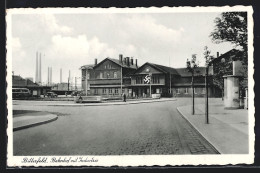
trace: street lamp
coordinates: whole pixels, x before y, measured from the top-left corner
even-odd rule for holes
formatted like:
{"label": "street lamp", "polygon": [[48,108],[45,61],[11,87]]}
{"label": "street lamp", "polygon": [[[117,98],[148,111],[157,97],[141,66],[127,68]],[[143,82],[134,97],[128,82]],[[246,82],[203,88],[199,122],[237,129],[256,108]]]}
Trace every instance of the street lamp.
{"label": "street lamp", "polygon": [[206,103],[205,108],[205,123],[208,124],[209,123],[208,108],[208,76],[209,62],[206,62],[206,66],[205,81],[205,88],[206,92],[205,97],[205,105]]}
{"label": "street lamp", "polygon": [[205,63],[206,67],[205,71],[206,69],[205,76],[205,91],[206,89],[205,98],[205,123],[208,124],[209,124],[209,117],[208,112],[209,114],[208,107],[208,76],[209,66],[212,64],[213,56],[210,56],[210,51],[209,51],[207,46],[203,49],[205,50],[204,54],[205,58]]}

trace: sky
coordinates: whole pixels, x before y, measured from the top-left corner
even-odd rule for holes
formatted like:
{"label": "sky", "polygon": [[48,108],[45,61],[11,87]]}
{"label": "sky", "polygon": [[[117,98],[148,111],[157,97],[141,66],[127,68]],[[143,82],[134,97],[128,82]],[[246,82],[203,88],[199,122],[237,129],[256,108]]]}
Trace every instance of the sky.
{"label": "sky", "polygon": [[36,58],[36,51],[41,52],[42,56],[42,82],[47,83],[47,77],[48,67],[52,67],[52,81],[56,83],[60,82],[60,70],[62,67],[63,75],[63,82],[66,82],[69,74],[69,69],[71,72],[71,77],[80,77],[81,73],[79,69],[82,65],[93,64],[96,57],[100,63],[106,57],[118,59],[120,53],[125,57],[132,57],[138,60],[139,67],[146,62],[150,62],[167,66],[176,67],[185,67],[187,58],[191,58],[192,54],[197,54],[197,58],[200,66],[204,66],[204,60],[203,56],[204,46],[208,47],[212,55],[216,56],[217,52],[224,53],[235,47],[228,43],[214,44],[209,36],[214,28],[214,19],[220,16],[220,13],[211,12],[213,13],[105,13],[83,14],[12,14],[12,69],[15,75],[19,75],[23,77],[33,77],[35,80]]}

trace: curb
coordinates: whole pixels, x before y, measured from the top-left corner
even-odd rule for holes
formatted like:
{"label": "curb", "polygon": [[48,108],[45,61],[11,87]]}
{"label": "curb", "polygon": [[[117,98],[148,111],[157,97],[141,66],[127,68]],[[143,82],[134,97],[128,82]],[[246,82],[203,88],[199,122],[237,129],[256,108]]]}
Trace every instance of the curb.
{"label": "curb", "polygon": [[58,116],[56,115],[57,116],[51,119],[39,122],[35,123],[22,126],[13,128],[13,131],[16,131],[28,128],[33,127],[44,124],[54,121],[58,119]]}
{"label": "curb", "polygon": [[164,100],[148,101],[132,102],[117,102],[109,104],[105,103],[87,104],[62,104],[56,105],[58,104],[48,105],[40,105],[43,106],[75,106],[73,107],[82,106],[103,106],[118,105],[122,105],[137,104],[147,103],[162,102],[172,101],[176,101],[178,99],[173,99],[169,100]]}
{"label": "curb", "polygon": [[212,146],[214,150],[215,148],[215,151],[219,154],[223,154],[223,152],[217,147],[213,145],[211,140],[210,140],[206,137],[202,135],[201,131],[191,122],[187,119],[187,118],[179,109],[179,107],[176,108],[177,110],[188,123],[202,136],[211,146],[211,148]]}

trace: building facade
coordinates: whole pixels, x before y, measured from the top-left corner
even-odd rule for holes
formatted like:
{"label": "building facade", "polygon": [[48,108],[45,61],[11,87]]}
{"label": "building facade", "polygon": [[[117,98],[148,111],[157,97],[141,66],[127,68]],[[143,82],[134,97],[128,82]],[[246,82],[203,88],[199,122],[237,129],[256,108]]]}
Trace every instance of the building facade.
{"label": "building facade", "polygon": [[25,88],[29,89],[31,94],[34,96],[38,96],[43,95],[50,91],[51,89],[51,87],[49,86],[42,86],[38,84],[33,82],[33,81],[29,79],[25,79],[20,76],[16,75],[13,75],[12,78],[12,88]]}
{"label": "building facade", "polygon": [[[119,59],[106,58],[98,64],[96,59],[94,65],[86,65],[81,67],[82,77],[82,88],[85,92],[86,95],[100,95],[106,97],[120,97],[124,92],[127,97],[135,98],[146,97],[150,97],[153,93],[161,94],[162,97],[169,97],[173,96],[178,97],[190,97],[192,93],[191,84],[192,79],[191,75],[186,68],[173,68],[148,62],[139,67],[137,66],[137,59],[134,65],[134,59],[127,57],[123,58],[123,55],[119,55]],[[205,67],[200,67],[195,70],[194,79],[195,95],[202,98],[205,94]],[[212,76],[213,71],[210,67],[209,74],[209,96],[211,97],[215,96],[215,89],[212,83]]]}
{"label": "building facade", "polygon": [[133,58],[127,57],[123,58],[123,55],[119,55],[119,59],[106,58],[98,64],[95,58],[95,65],[86,65],[81,67],[82,75],[82,89],[84,90],[86,95],[101,95],[107,97],[120,97],[124,92],[128,97],[131,92],[129,87],[131,84],[131,80],[130,76],[137,68],[137,59],[135,65]]}

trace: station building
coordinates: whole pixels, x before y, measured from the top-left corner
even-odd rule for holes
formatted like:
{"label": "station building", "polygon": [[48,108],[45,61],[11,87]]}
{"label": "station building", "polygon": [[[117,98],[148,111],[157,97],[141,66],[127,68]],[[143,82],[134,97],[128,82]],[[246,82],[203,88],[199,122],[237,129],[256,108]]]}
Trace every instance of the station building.
{"label": "station building", "polygon": [[[82,88],[87,95],[100,95],[106,97],[120,97],[124,92],[128,98],[129,97],[137,98],[144,97],[148,97],[152,94],[158,93],[163,97],[168,97],[172,96],[179,97],[189,97],[192,95],[191,82],[192,77],[190,72],[188,72],[186,68],[174,68],[147,62],[139,67],[136,59],[134,64],[134,59],[129,57],[123,57],[123,55],[119,55],[119,59],[107,58],[98,63],[96,58],[94,64],[81,66],[82,78]],[[195,69],[194,77],[195,97],[203,97],[205,94],[205,67],[199,67]],[[209,96],[213,98],[216,94],[216,90],[212,83],[213,68],[209,68]]]}

